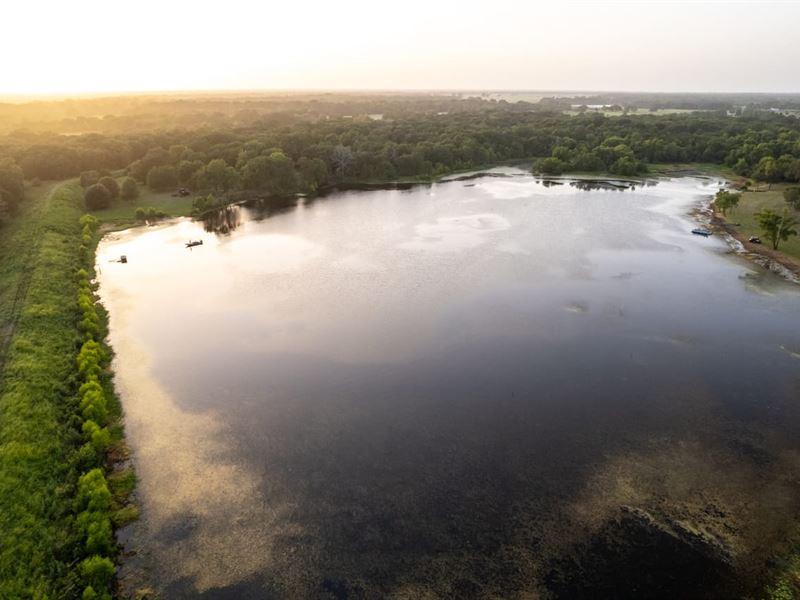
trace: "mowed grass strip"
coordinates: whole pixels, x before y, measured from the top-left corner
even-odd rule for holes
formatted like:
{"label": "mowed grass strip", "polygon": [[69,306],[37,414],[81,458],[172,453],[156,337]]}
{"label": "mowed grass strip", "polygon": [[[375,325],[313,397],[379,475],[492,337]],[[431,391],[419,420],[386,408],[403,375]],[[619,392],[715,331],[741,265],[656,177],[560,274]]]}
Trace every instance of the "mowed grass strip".
{"label": "mowed grass strip", "polygon": [[[79,249],[82,194],[78,184],[65,184],[56,188],[42,207],[32,207],[16,237],[6,243],[3,256],[22,256],[34,242],[22,231],[29,227],[39,236],[29,261],[21,260],[4,264],[2,279],[23,277],[18,269],[30,269],[27,291],[21,304],[0,380],[0,599],[74,597],[78,584],[72,571],[79,557],[72,519],[77,471],[70,463],[78,438],[70,419],[74,412],[75,360],[80,341],[76,329],[76,270],[80,264]],[[3,294],[4,317],[8,318],[8,289]]]}

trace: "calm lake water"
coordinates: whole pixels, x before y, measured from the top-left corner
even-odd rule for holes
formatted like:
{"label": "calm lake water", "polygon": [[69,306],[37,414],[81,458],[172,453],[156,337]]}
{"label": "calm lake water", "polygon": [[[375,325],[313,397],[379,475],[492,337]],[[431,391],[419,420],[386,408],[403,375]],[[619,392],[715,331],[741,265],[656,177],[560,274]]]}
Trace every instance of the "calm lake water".
{"label": "calm lake water", "polygon": [[[554,185],[506,168],[495,176],[387,191],[342,192],[275,210],[234,209],[222,235],[204,231],[204,224],[188,220],[106,236],[97,253],[102,300],[110,311],[116,373],[135,467],[142,520],[121,533],[128,553],[121,576],[129,590],[149,585],[167,598],[301,598],[590,597],[626,559],[618,548],[633,543],[637,571],[671,551],[672,574],[620,584],[619,598],[652,586],[701,589],[677,564],[688,531],[700,535],[734,572],[736,590],[755,585],[770,555],[785,544],[800,513],[800,288],[732,255],[719,237],[694,237],[692,211],[702,206],[720,182],[697,178],[655,180],[631,189],[589,189],[566,180]],[[630,532],[627,514],[649,525]],[[203,239],[202,247],[185,249],[188,239]],[[112,262],[125,253],[128,264]]]}

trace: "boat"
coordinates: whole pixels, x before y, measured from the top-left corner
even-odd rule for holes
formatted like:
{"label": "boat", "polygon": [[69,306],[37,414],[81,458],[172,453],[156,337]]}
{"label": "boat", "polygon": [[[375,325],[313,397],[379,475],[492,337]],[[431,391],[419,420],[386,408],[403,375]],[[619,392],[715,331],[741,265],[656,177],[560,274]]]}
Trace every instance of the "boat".
{"label": "boat", "polygon": [[712,231],[706,228],[699,227],[692,230],[692,233],[696,235],[700,235],[704,237],[708,237],[708,236],[712,235]]}
{"label": "boat", "polygon": [[762,244],[762,242],[760,238],[755,236],[753,236],[748,239],[748,242],[755,244]]}
{"label": "boat", "polygon": [[203,241],[201,240],[194,241],[190,240],[185,244],[186,248],[191,248],[197,246],[203,245]]}

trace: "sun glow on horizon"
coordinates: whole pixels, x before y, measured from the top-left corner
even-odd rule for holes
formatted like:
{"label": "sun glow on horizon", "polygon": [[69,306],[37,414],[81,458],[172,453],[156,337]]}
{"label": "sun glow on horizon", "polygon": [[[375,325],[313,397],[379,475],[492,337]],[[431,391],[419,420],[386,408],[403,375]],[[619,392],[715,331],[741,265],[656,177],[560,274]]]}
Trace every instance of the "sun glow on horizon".
{"label": "sun glow on horizon", "polygon": [[37,0],[8,6],[10,27],[0,41],[4,61],[0,95],[45,95],[194,90],[542,89],[668,91],[800,91],[794,75],[800,56],[793,29],[800,20],[800,3],[591,3],[585,2],[541,3],[501,0],[492,3],[412,0],[391,6],[358,0],[329,3],[258,4],[237,0],[226,2],[170,2],[108,3],[91,0],[79,4]]}

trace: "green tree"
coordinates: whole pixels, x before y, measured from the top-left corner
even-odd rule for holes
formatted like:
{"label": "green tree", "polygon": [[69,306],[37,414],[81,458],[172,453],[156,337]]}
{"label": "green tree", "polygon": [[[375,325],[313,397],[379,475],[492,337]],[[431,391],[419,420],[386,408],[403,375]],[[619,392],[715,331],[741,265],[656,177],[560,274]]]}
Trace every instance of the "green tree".
{"label": "green tree", "polygon": [[137,183],[133,177],[127,176],[122,181],[120,191],[120,195],[122,199],[127,200],[133,200],[139,196],[139,191]]}
{"label": "green tree", "polygon": [[786,202],[796,210],[800,210],[800,187],[796,186],[787,187],[783,192],[783,195]]}
{"label": "green tree", "polygon": [[788,240],[788,238],[798,233],[795,228],[798,224],[797,219],[789,216],[785,209],[781,216],[770,209],[763,209],[754,215],[757,219],[764,234],[771,242],[774,250],[778,249],[780,242]]}
{"label": "green tree", "polygon": [[100,177],[100,173],[95,170],[88,170],[90,171],[85,171],[80,174],[80,184],[83,188],[87,188],[92,185],[99,182]]}
{"label": "green tree", "polygon": [[304,156],[299,159],[298,166],[301,187],[307,192],[316,192],[319,188],[327,183],[329,174],[327,166],[325,162],[318,158],[309,158]]}
{"label": "green tree", "polygon": [[331,162],[337,176],[341,179],[345,178],[348,172],[350,167],[354,161],[354,155],[352,151],[349,147],[340,144],[332,149],[331,156]]}
{"label": "green tree", "polygon": [[227,192],[235,186],[238,179],[238,175],[235,169],[227,164],[224,159],[219,158],[210,161],[198,174],[198,177],[204,187],[211,189],[216,192]]}
{"label": "green tree", "polygon": [[104,176],[97,182],[104,186],[109,191],[110,197],[112,201],[119,198],[120,192],[120,187],[117,181],[112,177],[108,176]]}
{"label": "green tree", "polygon": [[196,173],[204,167],[203,162],[198,160],[184,160],[179,163],[177,168],[178,182],[183,186],[192,187]]}
{"label": "green tree", "polygon": [[636,160],[631,156],[622,156],[613,163],[610,168],[611,173],[624,176],[634,176],[644,171],[644,166],[641,162]]}
{"label": "green tree", "polygon": [[6,209],[10,212],[15,211],[19,203],[24,197],[24,174],[22,169],[11,158],[4,158],[0,160],[0,197],[6,205]]}
{"label": "green tree", "polygon": [[727,190],[721,190],[717,192],[714,202],[717,209],[722,212],[722,214],[727,216],[728,211],[734,212],[738,205],[742,195],[739,193],[731,192]]}
{"label": "green tree", "polygon": [[769,155],[760,159],[755,169],[751,175],[756,179],[768,182],[773,182],[779,180],[780,174],[775,159]]}
{"label": "green tree", "polygon": [[271,194],[278,196],[287,196],[297,191],[297,175],[292,160],[282,152],[276,151],[271,154],[268,158],[268,175],[267,188]]}
{"label": "green tree", "polygon": [[155,191],[165,191],[176,187],[177,183],[177,177],[175,168],[170,165],[159,165],[151,168],[147,174],[146,181],[149,188]]}
{"label": "green tree", "polygon": [[258,190],[266,187],[269,176],[269,159],[265,156],[257,156],[247,161],[242,168],[241,175],[242,185],[244,189],[251,190]]}
{"label": "green tree", "polygon": [[552,175],[559,175],[565,171],[567,164],[555,157],[549,157],[537,161],[534,167],[535,172]]}
{"label": "green tree", "polygon": [[85,205],[88,210],[97,210],[107,208],[110,206],[111,196],[107,188],[103,184],[97,183],[90,186],[86,189],[84,197]]}
{"label": "green tree", "polygon": [[793,160],[788,167],[785,174],[785,178],[790,181],[800,182],[800,158]]}

